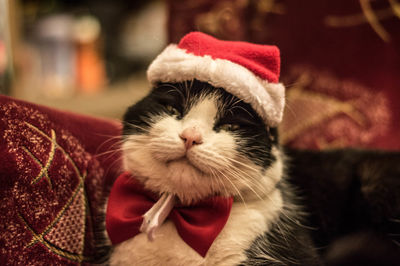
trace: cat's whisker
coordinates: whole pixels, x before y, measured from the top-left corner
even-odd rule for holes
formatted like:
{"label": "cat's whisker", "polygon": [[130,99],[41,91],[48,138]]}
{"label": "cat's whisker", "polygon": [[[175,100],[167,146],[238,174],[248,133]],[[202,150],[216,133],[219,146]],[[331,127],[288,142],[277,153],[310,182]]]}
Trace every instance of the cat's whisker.
{"label": "cat's whisker", "polygon": [[[238,168],[235,168],[236,171],[240,172],[244,175],[238,179],[242,178],[243,180],[243,177],[244,176],[249,178],[247,180],[252,183],[253,183],[254,187],[258,187],[262,189],[263,185],[259,180],[262,178],[260,174],[259,174],[260,176],[258,178],[253,176],[246,172]],[[271,196],[267,193],[263,193],[262,195],[267,197],[271,202],[277,206],[278,206],[279,203],[274,200],[274,198],[270,197]],[[261,199],[264,198],[254,191],[253,186],[246,184],[255,194],[259,199]],[[232,168],[235,166],[231,166]],[[288,217],[289,219],[291,218],[289,217]]]}
{"label": "cat's whisker", "polygon": [[232,107],[238,104],[243,101],[243,100],[232,96],[228,97],[228,101],[226,101],[223,99],[222,98],[222,94],[219,98],[221,103],[221,108],[222,110],[226,110],[231,111],[230,109],[232,109],[229,107]]}
{"label": "cat's whisker", "polygon": [[114,143],[110,145],[110,148],[112,148],[116,146],[121,146],[124,142],[125,141],[121,138],[117,139],[116,138]]}
{"label": "cat's whisker", "polygon": [[241,193],[240,191],[232,181],[221,171],[218,172],[221,174],[222,178],[223,177],[230,183],[232,187],[236,192],[237,194],[240,198],[243,204],[247,207],[247,205],[244,198]]}
{"label": "cat's whisker", "polygon": [[226,157],[219,155],[221,154],[216,153],[211,150],[203,150],[200,152],[196,152],[196,157],[200,160],[196,163],[202,165],[208,169],[210,168],[219,169],[225,168],[229,161]]}
{"label": "cat's whisker", "polygon": [[[124,158],[120,157],[118,158],[111,163],[107,168],[107,170],[106,168],[107,174],[112,168],[113,170],[118,163],[120,167],[122,164],[123,159]],[[122,169],[117,169],[120,170]]]}
{"label": "cat's whisker", "polygon": [[218,183],[217,182],[217,178],[214,173],[213,170],[210,170],[210,176],[211,178],[209,179],[211,184],[210,187],[212,188],[212,192],[218,191],[219,187]]}
{"label": "cat's whisker", "polygon": [[122,148],[122,153],[126,155],[127,154],[131,153],[135,153],[136,151],[142,147],[144,146],[139,144],[136,145],[131,144],[127,145],[124,145]]}
{"label": "cat's whisker", "polygon": [[[123,143],[119,141],[118,141],[114,143],[107,148],[107,151],[103,152],[104,153],[108,153],[106,152],[117,150],[115,149],[120,149]],[[102,154],[103,153],[98,153],[101,149],[100,147],[96,149],[96,155]]]}
{"label": "cat's whisker", "polygon": [[174,90],[168,91],[167,91],[168,93],[172,91],[174,92],[179,91],[178,87],[175,85],[171,83],[163,83],[164,88],[165,87],[169,87],[173,89]]}
{"label": "cat's whisker", "polygon": [[262,177],[259,173],[254,175],[251,174],[236,167],[232,165],[230,168],[234,169],[229,171],[233,172],[232,173],[232,176],[236,177],[236,179],[240,181],[244,184],[260,199],[264,198],[263,197],[262,195],[266,195],[265,194],[264,190],[261,195],[254,189],[256,188],[260,189],[264,188],[264,184],[260,181]]}
{"label": "cat's whisker", "polygon": [[192,88],[194,84],[195,80],[193,79],[190,80],[191,84],[190,82],[190,88]]}
{"label": "cat's whisker", "polygon": [[[215,171],[211,169],[212,180],[214,180],[215,179],[223,188],[225,192],[225,195],[230,195],[230,194],[227,189],[224,182],[223,182],[221,177],[214,172]],[[218,188],[220,187],[219,185]]]}
{"label": "cat's whisker", "polygon": [[[247,163],[241,162],[233,158],[228,158],[230,164],[228,169],[234,168],[233,169],[235,170],[232,172],[238,171],[236,172],[240,172],[243,176],[248,178],[249,181],[256,181],[260,183],[254,183],[258,185],[259,185],[263,184],[259,181],[262,177],[261,172],[260,174],[260,169],[251,166]],[[241,169],[237,166],[236,165],[242,166],[248,169],[245,169],[250,171],[246,171],[242,169]]]}
{"label": "cat's whisker", "polygon": [[179,141],[174,139],[169,138],[167,137],[159,136],[157,137],[153,137],[152,140],[152,144],[167,145],[171,145],[178,146],[182,145],[182,141],[180,139]]}
{"label": "cat's whisker", "polygon": [[[240,177],[241,177],[239,174],[243,175],[244,177],[249,179],[250,180],[254,179],[258,181],[262,176],[259,169],[258,169],[247,164],[241,162],[233,158],[227,158],[229,164],[228,165],[227,169],[231,171],[232,173],[236,174]],[[246,167],[244,168],[246,169],[241,169],[242,166]]]}
{"label": "cat's whisker", "polygon": [[136,141],[128,141],[123,144],[122,148],[125,149],[139,148],[145,146],[147,143],[144,141],[134,140]]}
{"label": "cat's whisker", "polygon": [[177,87],[172,85],[173,84],[168,84],[167,87],[172,87],[173,89],[166,92],[169,93],[175,93],[177,92],[180,96],[182,101],[185,101],[187,98],[182,91],[183,90],[178,89]]}
{"label": "cat's whisker", "polygon": [[[137,129],[138,129],[144,132],[148,132],[148,128],[135,124],[128,122],[124,122],[124,124],[125,124],[132,128]],[[130,136],[129,134],[126,136]]]}
{"label": "cat's whisker", "polygon": [[[122,142],[120,142],[118,141],[110,146],[109,150],[99,153],[98,152],[95,154],[95,158],[97,158],[108,155],[107,156],[105,159],[108,160],[112,157],[115,156],[117,156],[119,152],[121,154],[123,151],[124,150],[122,146]],[[116,147],[118,148],[115,148]]]}
{"label": "cat's whisker", "polygon": [[253,117],[255,116],[243,107],[238,105],[234,105],[229,109],[233,112],[234,109],[239,109],[244,111],[250,115],[252,117]]}
{"label": "cat's whisker", "polygon": [[[119,152],[123,151],[123,148],[119,148],[117,149],[109,150],[104,152],[95,154],[95,157],[101,157],[107,155],[112,155],[110,156],[114,155]],[[107,158],[109,158],[108,156]]]}
{"label": "cat's whisker", "polygon": [[254,172],[257,173],[260,171],[259,167],[251,165],[250,163],[241,162],[239,159],[241,159],[239,155],[238,158],[238,159],[231,158],[227,158],[229,161],[235,164],[237,164],[248,169],[249,170]]}
{"label": "cat's whisker", "polygon": [[[300,222],[302,220],[293,218],[292,216],[288,214],[288,210],[289,212],[295,210],[296,210],[297,214],[298,214],[298,218],[301,218],[308,214],[300,211],[298,208],[298,207],[292,204],[290,204],[286,202],[285,204],[284,202],[282,214],[283,216],[294,224],[295,224],[305,229],[310,230],[316,230],[319,228],[315,228],[304,225]],[[273,199],[270,198],[270,199],[273,203]],[[288,231],[290,231],[290,228],[288,228]]]}
{"label": "cat's whisker", "polygon": [[235,100],[235,97],[231,97],[231,102],[234,101],[231,105],[234,106],[238,105],[239,103],[243,102],[243,99],[236,98]]}
{"label": "cat's whisker", "polygon": [[183,97],[184,99],[184,103],[187,109],[189,109],[191,105],[190,102],[191,97],[190,96],[190,90],[193,84],[193,80],[194,81],[193,79],[191,83],[189,88],[186,83],[183,88],[185,93]]}
{"label": "cat's whisker", "polygon": [[117,139],[118,140],[122,139],[121,138],[121,135],[108,135],[98,134],[94,134],[96,135],[103,136],[101,137],[106,137],[107,139],[100,144],[99,147],[99,148],[103,147],[101,146],[104,145],[108,143]]}
{"label": "cat's whisker", "polygon": [[[113,150],[115,146],[121,146],[122,142],[121,137],[120,135],[116,136],[111,136],[106,140],[99,145],[96,149],[96,152],[94,153],[98,154],[99,151],[104,148],[104,149],[111,150],[109,149]],[[114,142],[108,147],[106,147],[107,144],[111,142]]]}
{"label": "cat's whisker", "polygon": [[260,180],[261,176],[259,176],[260,178],[253,176],[248,173],[237,168],[232,167],[236,172],[233,173],[234,176],[237,176],[237,179],[240,179],[247,182],[246,184],[249,186],[251,186],[251,189],[254,190],[254,188],[262,189],[264,187],[261,181]]}
{"label": "cat's whisker", "polygon": [[291,231],[290,225],[289,225],[285,223],[278,222],[276,226],[277,226],[278,230],[287,244],[289,243],[288,236],[288,232],[292,232]]}
{"label": "cat's whisker", "polygon": [[262,198],[253,187],[254,186],[252,186],[245,180],[239,175],[234,171],[228,171],[229,174],[238,181],[242,184],[247,187],[255,194],[258,199],[262,200]]}

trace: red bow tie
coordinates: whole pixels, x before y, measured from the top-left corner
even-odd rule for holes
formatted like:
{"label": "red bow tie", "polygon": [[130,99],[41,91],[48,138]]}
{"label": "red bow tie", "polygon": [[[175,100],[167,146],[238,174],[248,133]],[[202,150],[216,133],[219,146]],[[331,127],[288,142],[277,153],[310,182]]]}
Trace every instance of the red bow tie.
{"label": "red bow tie", "polygon": [[[143,186],[133,177],[128,173],[124,173],[118,177],[113,186],[109,197],[106,215],[106,228],[111,241],[114,245],[133,237],[140,233],[140,227],[143,221],[143,216],[154,204],[159,199],[155,194],[145,190]],[[215,239],[224,227],[228,219],[230,212],[233,200],[232,198],[214,197],[196,203],[195,205],[185,206],[176,205],[167,217],[173,221],[180,237],[199,254],[204,257]]]}

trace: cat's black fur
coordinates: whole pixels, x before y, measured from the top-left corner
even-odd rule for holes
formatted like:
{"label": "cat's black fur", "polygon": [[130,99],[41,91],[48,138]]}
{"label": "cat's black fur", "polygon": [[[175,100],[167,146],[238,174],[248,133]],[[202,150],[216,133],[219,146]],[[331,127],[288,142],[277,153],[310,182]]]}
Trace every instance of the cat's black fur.
{"label": "cat's black fur", "polygon": [[[242,266],[249,265],[255,265],[259,266],[264,265],[323,265],[321,259],[315,255],[316,248],[311,238],[311,228],[306,226],[307,214],[300,209],[297,209],[297,216],[291,217],[281,214],[277,223],[273,225],[269,231],[256,239],[246,253],[248,259],[240,265]],[[277,185],[282,193],[285,202],[288,204],[292,203],[297,205],[301,205],[301,199],[293,193],[294,187],[284,181]],[[269,260],[265,258],[266,254],[275,260]],[[286,206],[290,212],[291,206]]]}
{"label": "cat's black fur", "polygon": [[[293,185],[299,188],[306,209],[309,214],[308,226],[315,228],[312,235],[315,242],[328,265],[400,265],[400,152],[345,149],[326,151],[313,151],[286,149],[286,154],[291,158],[288,163],[288,174]],[[370,264],[362,264],[366,260]]]}

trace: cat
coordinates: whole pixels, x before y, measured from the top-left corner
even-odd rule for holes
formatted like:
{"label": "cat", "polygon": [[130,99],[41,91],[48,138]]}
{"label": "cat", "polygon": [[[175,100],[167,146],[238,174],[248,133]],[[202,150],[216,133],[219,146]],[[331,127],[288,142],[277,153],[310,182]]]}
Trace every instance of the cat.
{"label": "cat", "polygon": [[[293,150],[279,145],[277,129],[267,127],[250,106],[224,90],[196,80],[176,84],[161,83],[151,91],[149,95],[128,109],[124,117],[123,129],[125,170],[130,171],[153,191],[169,191],[177,194],[182,202],[189,203],[203,197],[215,195],[231,196],[235,198],[230,220],[213,245],[205,258],[198,255],[175,234],[163,242],[162,232],[156,233],[156,242],[150,242],[144,236],[126,241],[114,247],[108,262],[112,265],[188,265],[363,265],[397,265],[400,260],[399,250],[400,214],[400,154],[396,152],[374,151],[347,149],[324,151]],[[201,139],[193,138],[189,149],[185,148],[186,141],[181,138],[186,123],[202,123]],[[220,175],[207,173],[208,169],[229,172]],[[205,157],[190,155],[189,150],[196,148],[200,156],[205,153]],[[167,221],[159,230],[169,230],[173,225]],[[264,228],[253,230],[256,224],[264,224]],[[256,215],[263,221],[251,220]],[[264,196],[273,200],[261,200]],[[175,241],[179,243],[172,249]],[[102,254],[107,254],[107,247]],[[185,171],[185,175],[178,176]]]}
{"label": "cat", "polygon": [[279,144],[277,128],[270,128],[260,117],[251,106],[224,90],[195,79],[177,83],[158,83],[145,98],[128,108],[123,118],[123,159],[124,169],[130,172],[147,190],[160,194],[165,193],[174,194],[181,205],[188,205],[213,196],[234,197],[229,219],[203,258],[180,238],[172,222],[168,219],[158,228],[153,241],[148,240],[145,233],[141,233],[132,238],[114,246],[109,261],[110,265],[320,265],[320,261],[310,237],[309,228],[303,225],[305,216],[294,188],[288,183],[285,168],[285,155]]}

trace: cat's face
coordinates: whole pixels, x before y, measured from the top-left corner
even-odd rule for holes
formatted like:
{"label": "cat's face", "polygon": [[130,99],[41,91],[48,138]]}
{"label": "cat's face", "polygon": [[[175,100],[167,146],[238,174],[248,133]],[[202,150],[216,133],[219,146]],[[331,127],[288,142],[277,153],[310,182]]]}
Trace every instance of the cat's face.
{"label": "cat's face", "polygon": [[269,129],[249,105],[221,89],[215,88],[208,84],[194,80],[183,83],[171,84],[161,84],[152,90],[149,95],[128,109],[124,117],[124,135],[123,154],[125,170],[130,171],[149,189],[156,192],[168,192],[176,194],[183,203],[190,203],[197,200],[214,195],[233,196],[240,200],[245,200],[254,197],[262,197],[273,189],[282,176],[282,163],[277,145],[277,136],[276,129]]}

